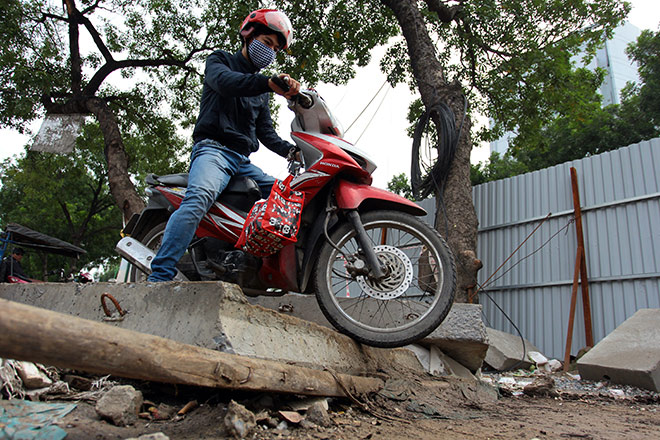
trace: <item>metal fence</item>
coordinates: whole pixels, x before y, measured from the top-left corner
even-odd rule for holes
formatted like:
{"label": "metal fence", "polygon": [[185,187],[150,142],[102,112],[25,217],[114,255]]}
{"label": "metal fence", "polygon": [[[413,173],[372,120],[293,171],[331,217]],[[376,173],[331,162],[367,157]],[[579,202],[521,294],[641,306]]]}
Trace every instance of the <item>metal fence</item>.
{"label": "metal fence", "polygon": [[[594,341],[598,342],[640,308],[660,308],[660,137],[613,151],[522,175],[473,187],[473,199],[479,221],[478,256],[485,264],[478,277],[482,285],[529,236],[529,238],[513,256],[493,277],[479,299],[484,308],[484,320],[489,327],[516,334],[514,328],[494,303],[498,304],[527,338],[548,356],[563,359],[568,325],[577,243],[574,223],[570,168],[576,167],[582,211]],[[578,300],[571,353],[576,354],[586,343],[581,299]],[[421,203],[430,212],[435,212],[435,201],[427,200]],[[432,223],[430,214],[426,220]]]}

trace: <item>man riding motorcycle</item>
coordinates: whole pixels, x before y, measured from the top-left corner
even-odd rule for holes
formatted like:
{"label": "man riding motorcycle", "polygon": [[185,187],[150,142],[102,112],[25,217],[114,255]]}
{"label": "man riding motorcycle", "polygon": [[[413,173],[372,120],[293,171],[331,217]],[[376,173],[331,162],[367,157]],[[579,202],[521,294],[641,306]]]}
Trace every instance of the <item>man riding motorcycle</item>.
{"label": "man riding motorcycle", "polygon": [[176,265],[191,241],[202,218],[232,177],[246,176],[256,181],[265,198],[270,192],[275,179],[250,162],[248,156],[258,149],[259,141],[271,150],[285,158],[294,146],[280,138],[274,130],[268,104],[270,91],[290,99],[300,92],[300,83],[285,74],[279,75],[288,82],[289,89],[285,91],[269,78],[257,72],[273,62],[277,51],[288,48],[292,40],[293,30],[287,15],[277,10],[260,8],[247,15],[240,28],[240,34],[243,42],[240,50],[234,54],[220,50],[213,52],[207,59],[199,114],[193,134],[194,145],[192,150],[188,184],[185,197],[181,205],[169,219],[160,248],[151,265],[152,272],[148,281],[171,281],[176,275]]}

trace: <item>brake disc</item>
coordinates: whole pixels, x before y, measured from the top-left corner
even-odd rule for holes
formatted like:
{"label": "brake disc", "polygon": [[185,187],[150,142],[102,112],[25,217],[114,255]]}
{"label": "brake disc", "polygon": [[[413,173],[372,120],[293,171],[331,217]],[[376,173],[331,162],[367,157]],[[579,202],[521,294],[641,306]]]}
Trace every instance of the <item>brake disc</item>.
{"label": "brake disc", "polygon": [[372,298],[384,300],[390,300],[399,297],[405,293],[409,288],[413,278],[413,267],[412,263],[406,254],[398,248],[388,245],[380,245],[373,248],[377,256],[382,265],[386,266],[388,275],[381,280],[377,280],[362,276],[357,277],[357,281],[363,291]]}

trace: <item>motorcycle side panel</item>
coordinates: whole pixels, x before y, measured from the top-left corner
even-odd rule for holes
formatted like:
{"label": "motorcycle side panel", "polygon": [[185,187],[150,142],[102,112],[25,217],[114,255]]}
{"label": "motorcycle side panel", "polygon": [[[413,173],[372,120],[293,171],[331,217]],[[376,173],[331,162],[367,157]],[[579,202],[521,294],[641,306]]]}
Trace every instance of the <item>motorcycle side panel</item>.
{"label": "motorcycle side panel", "polygon": [[367,207],[371,210],[376,209],[391,209],[406,212],[418,216],[423,216],[427,214],[425,210],[413,202],[405,198],[390,192],[377,188],[368,185],[356,183],[343,180],[339,180],[335,192],[336,200],[339,208],[350,210]]}
{"label": "motorcycle side panel", "polygon": [[299,291],[298,284],[296,278],[297,269],[296,267],[295,244],[292,243],[280,250],[277,254],[263,258],[263,264],[259,272],[259,276],[261,280],[265,285],[291,291]]}

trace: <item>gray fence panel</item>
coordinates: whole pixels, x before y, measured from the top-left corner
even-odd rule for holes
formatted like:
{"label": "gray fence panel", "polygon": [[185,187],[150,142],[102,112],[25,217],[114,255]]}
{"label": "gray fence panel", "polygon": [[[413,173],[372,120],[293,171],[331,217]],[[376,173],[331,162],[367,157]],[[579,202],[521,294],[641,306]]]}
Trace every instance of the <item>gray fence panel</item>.
{"label": "gray fence panel", "polygon": [[[489,283],[487,292],[517,325],[525,337],[550,356],[560,358],[564,355],[577,243],[574,225],[569,223],[573,216],[573,201],[569,168],[576,167],[582,209],[594,337],[597,343],[640,308],[660,308],[660,139],[654,139],[614,151],[511,178],[474,186],[473,198],[479,221],[478,256],[485,263],[479,277],[482,284],[532,232],[546,216],[551,215]],[[515,334],[513,326],[488,298],[482,295],[480,300],[488,326]],[[578,300],[572,347],[573,355],[586,344],[581,300]],[[434,201],[424,201],[423,206],[430,212],[434,211]]]}

